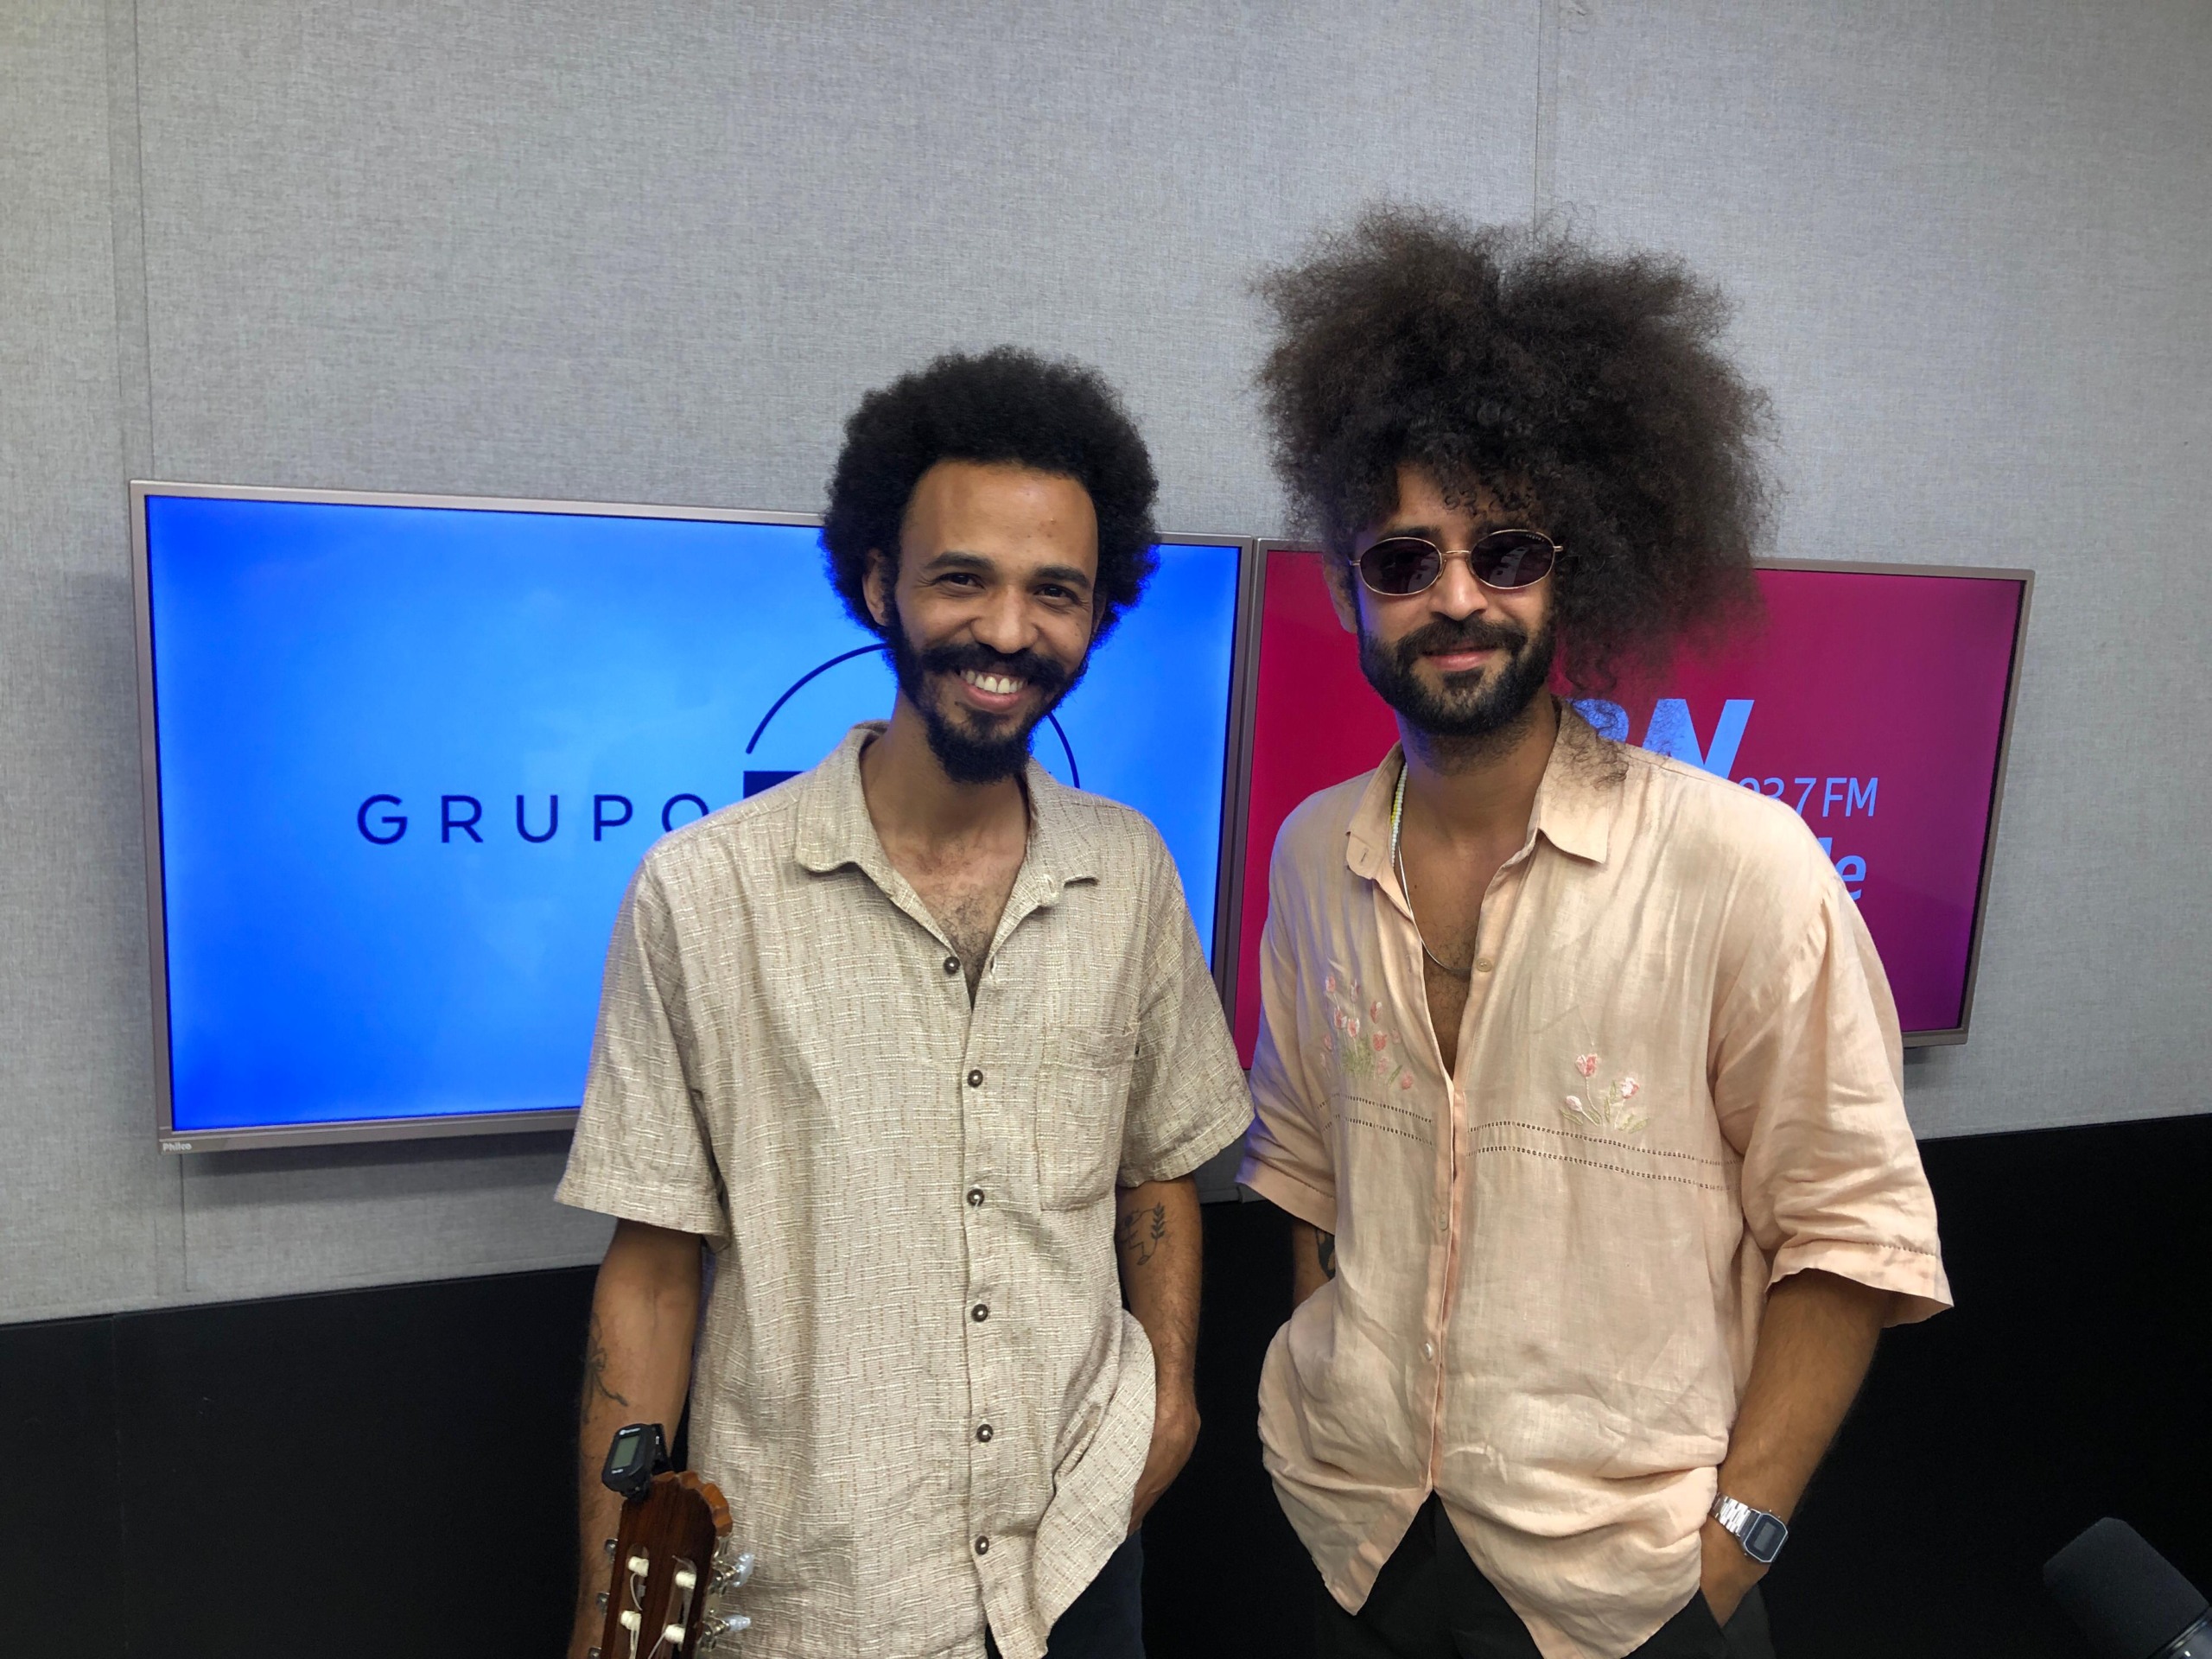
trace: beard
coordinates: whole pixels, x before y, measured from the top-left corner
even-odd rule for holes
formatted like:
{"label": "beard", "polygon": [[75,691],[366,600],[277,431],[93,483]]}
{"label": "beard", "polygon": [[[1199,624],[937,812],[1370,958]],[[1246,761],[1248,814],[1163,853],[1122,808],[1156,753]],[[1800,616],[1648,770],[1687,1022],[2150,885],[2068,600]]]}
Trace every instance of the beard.
{"label": "beard", "polygon": [[[1440,740],[1483,740],[1520,721],[1548,683],[1555,645],[1548,623],[1532,634],[1515,623],[1470,618],[1457,623],[1440,617],[1387,647],[1362,626],[1358,651],[1363,672],[1379,696],[1420,732]],[[1459,649],[1498,649],[1510,653],[1502,668],[1444,675],[1441,688],[1433,688],[1416,675],[1421,657]]]}
{"label": "beard", "polygon": [[[962,785],[988,785],[1020,773],[1029,760],[1033,731],[1080,683],[1089,660],[1071,671],[1058,660],[1032,650],[1005,655],[972,639],[916,648],[893,603],[885,636],[900,692],[921,715],[931,753],[950,779]],[[1043,702],[1033,715],[988,715],[962,708],[947,712],[931,691],[931,680],[957,676],[963,671],[1002,675],[1020,679],[1043,694]]]}

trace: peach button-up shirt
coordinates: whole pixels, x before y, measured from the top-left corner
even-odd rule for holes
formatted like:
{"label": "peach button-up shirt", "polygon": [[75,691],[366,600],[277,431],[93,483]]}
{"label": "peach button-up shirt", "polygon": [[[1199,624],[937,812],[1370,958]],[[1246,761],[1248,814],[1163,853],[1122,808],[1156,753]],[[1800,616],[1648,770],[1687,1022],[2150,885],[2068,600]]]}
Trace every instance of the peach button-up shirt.
{"label": "peach button-up shirt", "polygon": [[1403,757],[1306,801],[1285,824],[1273,857],[1262,959],[1264,1021],[1250,1077],[1257,1111],[1240,1179],[1282,1209],[1337,1236],[1336,1276],[1298,1308],[1269,1349],[1259,1402],[1266,1462],[1285,1509],[1338,1602],[1356,1611],[1429,1492],[1436,1492],[1472,1558],[1522,1617],[1547,1659],[1617,1659],[1641,1644],[1698,1590],[1700,1535],[1750,1369],[1768,1287],[1789,1273],[1816,1268],[1895,1293],[1894,1320],[1920,1319],[1949,1304],[1932,1202],[1902,1102],[1898,1020],[1872,938],[1814,836],[1789,808],[1669,760],[1607,741],[1566,709],[1523,844],[1485,893],[1454,1073],[1445,1072],[1426,1005],[1421,945],[1389,861],[1389,804]]}

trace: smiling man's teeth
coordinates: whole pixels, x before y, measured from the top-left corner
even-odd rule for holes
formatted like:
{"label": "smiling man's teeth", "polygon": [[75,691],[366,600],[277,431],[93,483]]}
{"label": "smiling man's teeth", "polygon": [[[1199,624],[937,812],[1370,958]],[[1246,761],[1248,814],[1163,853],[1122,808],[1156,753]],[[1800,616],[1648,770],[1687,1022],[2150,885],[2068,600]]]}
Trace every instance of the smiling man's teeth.
{"label": "smiling man's teeth", "polygon": [[962,671],[962,677],[967,683],[988,694],[1003,696],[1014,694],[1020,690],[1024,683],[1022,680],[1005,676]]}

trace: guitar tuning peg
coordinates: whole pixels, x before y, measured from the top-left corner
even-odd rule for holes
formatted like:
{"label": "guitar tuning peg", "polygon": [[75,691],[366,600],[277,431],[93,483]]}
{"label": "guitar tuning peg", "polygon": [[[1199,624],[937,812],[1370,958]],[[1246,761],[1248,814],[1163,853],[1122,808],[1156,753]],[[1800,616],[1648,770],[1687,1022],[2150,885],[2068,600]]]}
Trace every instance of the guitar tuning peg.
{"label": "guitar tuning peg", "polygon": [[725,1639],[737,1635],[750,1628],[752,1620],[744,1614],[730,1613],[709,1617],[702,1625],[696,1651],[704,1652],[715,1651]]}
{"label": "guitar tuning peg", "polygon": [[606,1559],[610,1561],[613,1560],[616,1555],[618,1548],[617,1540],[612,1536],[603,1541],[603,1551]]}
{"label": "guitar tuning peg", "polygon": [[597,1610],[602,1612],[606,1611],[609,1604],[609,1592],[602,1591],[596,1593],[595,1603]]}
{"label": "guitar tuning peg", "polygon": [[740,1553],[734,1560],[721,1562],[715,1567],[709,1588],[715,1592],[722,1592],[743,1587],[751,1580],[755,1566],[755,1556],[751,1551]]}

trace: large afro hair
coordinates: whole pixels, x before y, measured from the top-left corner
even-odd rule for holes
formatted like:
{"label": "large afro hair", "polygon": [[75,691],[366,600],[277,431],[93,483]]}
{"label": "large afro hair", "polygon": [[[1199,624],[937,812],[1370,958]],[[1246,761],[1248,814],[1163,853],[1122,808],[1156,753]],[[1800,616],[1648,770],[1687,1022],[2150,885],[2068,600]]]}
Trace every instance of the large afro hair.
{"label": "large afro hair", "polygon": [[947,354],[866,396],[845,425],[846,439],[830,480],[822,538],[830,580],[855,620],[880,637],[883,632],[868,611],[863,588],[868,552],[880,550],[896,569],[903,518],[917,483],[933,466],[946,460],[1014,465],[1075,480],[1090,497],[1098,527],[1095,640],[1103,640],[1126,608],[1136,602],[1157,563],[1153,508],[1159,486],[1145,444],[1115,391],[1096,371],[1007,346],[976,354]]}
{"label": "large afro hair", "polygon": [[1601,255],[1555,232],[1476,226],[1444,213],[1382,206],[1258,284],[1275,323],[1273,345],[1258,377],[1278,469],[1306,524],[1334,552],[1349,555],[1357,534],[1395,510],[1400,463],[1425,468],[1451,496],[1493,490],[1560,543],[1552,610],[1562,674],[1577,692],[1605,693],[1626,669],[1662,667],[1679,642],[1704,637],[1756,610],[1751,566],[1770,531],[1772,489],[1764,462],[1769,408],[1720,348],[1730,306],[1674,259],[1648,253]]}

